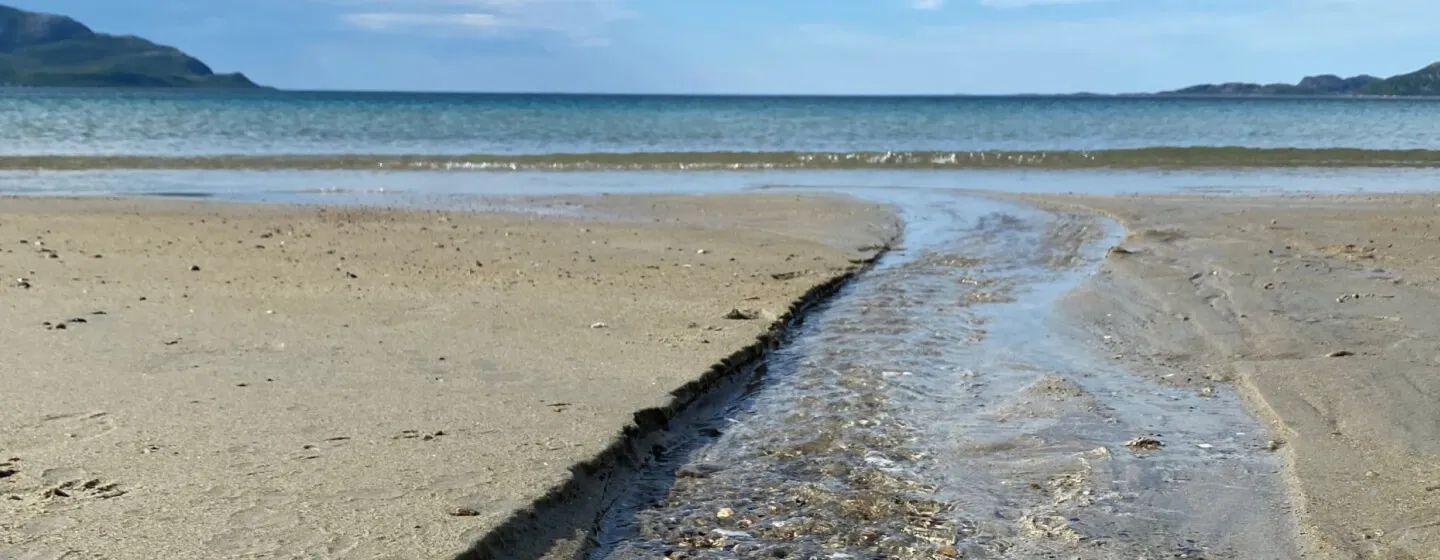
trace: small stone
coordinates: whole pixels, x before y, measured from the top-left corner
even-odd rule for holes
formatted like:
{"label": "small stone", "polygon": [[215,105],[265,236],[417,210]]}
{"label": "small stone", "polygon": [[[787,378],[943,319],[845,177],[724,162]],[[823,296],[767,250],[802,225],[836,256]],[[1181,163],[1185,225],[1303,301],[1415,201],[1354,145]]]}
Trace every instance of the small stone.
{"label": "small stone", "polygon": [[1133,451],[1156,451],[1163,447],[1164,443],[1156,438],[1147,436],[1138,436],[1126,442],[1125,445]]}
{"label": "small stone", "polygon": [[471,508],[463,507],[460,507],[450,510],[449,515],[457,517],[474,517],[481,515],[478,511]]}
{"label": "small stone", "polygon": [[709,253],[709,251],[705,249],[699,249],[698,251],[697,249],[697,254],[704,255]]}
{"label": "small stone", "polygon": [[201,268],[197,265],[192,265],[189,270],[193,272],[196,272],[201,271]]}
{"label": "small stone", "polygon": [[1326,358],[1333,358],[1354,356],[1355,354],[1353,352],[1346,350],[1338,350],[1326,354]]}
{"label": "small stone", "polygon": [[724,315],[724,318],[730,320],[751,320],[755,319],[759,316],[756,312],[748,310],[743,310],[735,308]]}
{"label": "small stone", "polygon": [[960,554],[959,550],[953,546],[947,546],[943,546],[937,549],[937,553],[948,558],[958,558]]}
{"label": "small stone", "polygon": [[707,478],[714,474],[723,470],[723,467],[711,464],[696,464],[694,465],[688,465],[676,471],[676,478]]}
{"label": "small stone", "polygon": [[719,519],[727,519],[733,517],[734,513],[733,509],[729,508],[722,508],[716,512],[716,517]]}
{"label": "small stone", "polygon": [[1278,450],[1284,445],[1283,442],[1276,440],[1269,440],[1266,445],[1265,449],[1268,451],[1273,452]]}
{"label": "small stone", "polygon": [[589,327],[592,329],[604,329],[609,327],[609,325],[603,322],[596,322]]}

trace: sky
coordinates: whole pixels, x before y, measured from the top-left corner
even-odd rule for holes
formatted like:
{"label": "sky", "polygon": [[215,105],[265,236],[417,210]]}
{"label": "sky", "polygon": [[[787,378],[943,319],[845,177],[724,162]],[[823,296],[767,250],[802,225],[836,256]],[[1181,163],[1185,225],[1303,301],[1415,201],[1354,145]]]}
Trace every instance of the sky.
{"label": "sky", "polygon": [[262,84],[288,89],[747,94],[912,94],[1117,93],[1155,91],[1220,81],[1289,82],[1317,73],[1392,75],[1412,71],[1440,59],[1440,33],[1432,32],[1440,6],[1437,0],[0,0],[20,8],[70,15],[100,32],[136,35],[181,48],[222,72],[240,71]]}

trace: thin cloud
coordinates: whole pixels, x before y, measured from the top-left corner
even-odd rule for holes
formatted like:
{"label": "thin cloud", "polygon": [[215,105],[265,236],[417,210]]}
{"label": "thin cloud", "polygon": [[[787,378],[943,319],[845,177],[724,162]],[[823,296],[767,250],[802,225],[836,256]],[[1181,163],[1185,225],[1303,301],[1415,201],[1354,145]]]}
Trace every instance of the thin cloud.
{"label": "thin cloud", "polygon": [[578,46],[601,46],[609,43],[603,32],[611,23],[635,17],[634,13],[626,8],[622,0],[321,0],[346,10],[338,16],[349,26],[366,31],[399,33],[414,32],[432,32],[494,36],[556,35],[565,37]]}
{"label": "thin cloud", "polygon": [[[1413,52],[1434,34],[1431,22],[1440,15],[1440,3],[1417,0],[1279,0],[1228,11],[1170,10],[1127,11],[1075,19],[1054,17],[974,21],[882,31],[848,22],[801,25],[772,41],[776,51],[805,53],[784,61],[808,59],[806,64],[792,67],[787,87],[874,93],[869,84],[884,84],[885,91],[951,91],[972,93],[1090,91],[1154,91],[1205,82],[1236,81],[1294,81],[1305,75],[1325,73],[1386,75],[1410,71],[1427,63],[1422,52],[1398,62],[1375,61],[1374,44],[1404,45]],[[861,85],[852,80],[829,79],[853,67],[866,67],[874,74]],[[1345,53],[1368,48],[1365,60],[1345,57]],[[944,68],[943,76],[928,74],[937,68]]]}
{"label": "thin cloud", "polygon": [[1087,4],[1112,2],[1117,0],[980,0],[980,4],[989,7],[1003,9],[1008,9],[1023,8],[1037,6]]}
{"label": "thin cloud", "polygon": [[393,12],[370,12],[368,13],[353,13],[342,16],[345,21],[358,28],[375,31],[386,31],[408,29],[420,27],[442,27],[465,28],[479,30],[493,30],[510,27],[510,23],[499,18],[493,14],[477,13],[444,13],[440,14]]}
{"label": "thin cloud", "polygon": [[921,10],[937,10],[943,7],[945,3],[945,0],[912,0],[911,4],[914,9]]}

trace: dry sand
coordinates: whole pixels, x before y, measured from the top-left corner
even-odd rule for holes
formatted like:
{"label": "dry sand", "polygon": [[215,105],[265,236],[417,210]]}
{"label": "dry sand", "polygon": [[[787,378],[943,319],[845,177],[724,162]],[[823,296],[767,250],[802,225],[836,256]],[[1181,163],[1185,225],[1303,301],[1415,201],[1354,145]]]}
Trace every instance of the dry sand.
{"label": "dry sand", "polygon": [[1069,309],[1092,329],[1095,339],[1126,360],[1171,382],[1204,391],[1215,382],[1234,380],[1273,433],[1272,447],[1285,455],[1288,481],[1295,496],[1302,541],[1311,558],[1440,558],[1440,222],[1440,195],[1399,196],[1291,196],[1271,198],[1167,197],[1031,197],[1045,205],[1081,206],[1109,214],[1125,224],[1129,236],[1108,258],[1101,275],[1068,298]]}
{"label": "dry sand", "polygon": [[[890,210],[838,197],[747,195],[696,197],[605,197],[575,201],[614,219],[136,200],[0,198],[0,559],[311,558],[441,558],[455,554],[571,475],[568,468],[607,447],[638,410],[667,403],[671,392],[757,338],[794,300],[811,288],[852,270],[895,234]],[[724,320],[733,307],[761,311],[756,320]]]}

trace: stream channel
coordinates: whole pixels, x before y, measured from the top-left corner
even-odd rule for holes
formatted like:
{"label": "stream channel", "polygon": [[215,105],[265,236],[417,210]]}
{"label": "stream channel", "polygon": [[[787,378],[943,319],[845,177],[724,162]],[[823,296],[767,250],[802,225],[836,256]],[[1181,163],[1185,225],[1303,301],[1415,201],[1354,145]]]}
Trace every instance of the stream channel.
{"label": "stream channel", "polygon": [[[686,422],[694,434],[688,445],[666,452],[611,496],[592,538],[591,560],[643,558],[1298,558],[1279,457],[1265,451],[1266,433],[1227,386],[1208,396],[1159,384],[1120,365],[1062,317],[1066,294],[1099,269],[1105,253],[1124,233],[1116,223],[1086,214],[1059,213],[937,190],[856,192],[897,204],[907,224],[902,243],[795,328],[788,340],[717,406]],[[1126,446],[1137,437],[1163,438],[1165,447]]]}

